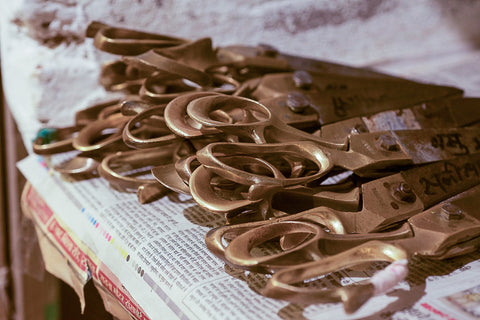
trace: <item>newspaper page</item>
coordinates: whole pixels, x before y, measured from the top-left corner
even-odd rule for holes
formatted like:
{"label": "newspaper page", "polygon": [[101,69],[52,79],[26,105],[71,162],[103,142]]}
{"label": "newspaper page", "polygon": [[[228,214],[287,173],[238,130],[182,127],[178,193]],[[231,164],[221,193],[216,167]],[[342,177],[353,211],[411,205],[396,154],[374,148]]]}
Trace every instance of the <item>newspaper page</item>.
{"label": "newspaper page", "polygon": [[[100,263],[116,277],[125,290],[125,294],[115,290],[120,300],[130,296],[129,305],[137,306],[134,316],[139,319],[353,319],[453,319],[478,318],[480,306],[478,278],[480,274],[480,252],[444,261],[412,260],[409,266],[409,276],[388,294],[373,298],[354,314],[346,315],[341,303],[323,303],[308,305],[300,305],[264,297],[256,293],[256,289],[262,286],[269,279],[266,275],[251,273],[228,266],[209,252],[204,243],[204,236],[209,229],[225,223],[222,216],[201,209],[190,197],[173,193],[151,204],[140,205],[135,194],[125,193],[112,189],[105,180],[94,177],[79,179],[61,175],[49,168],[47,159],[37,155],[31,155],[19,163],[19,168],[58,219],[74,237],[80,240],[97,262],[85,257],[87,267],[93,270]],[[341,271],[330,274],[318,280],[319,285],[326,287],[343,285],[370,277],[379,269],[384,268],[386,264],[379,264],[362,271]],[[107,282],[111,277],[103,277],[106,286],[113,286]]]}
{"label": "newspaper page", "polygon": [[85,308],[84,286],[91,278],[102,297],[106,310],[119,319],[131,319],[131,315],[136,319],[148,319],[145,313],[125,289],[120,281],[89,249],[65,224],[50,208],[31,185],[27,183],[22,194],[22,210],[27,217],[33,220],[44,263],[46,270],[71,286],[77,294],[80,300],[81,310]]}

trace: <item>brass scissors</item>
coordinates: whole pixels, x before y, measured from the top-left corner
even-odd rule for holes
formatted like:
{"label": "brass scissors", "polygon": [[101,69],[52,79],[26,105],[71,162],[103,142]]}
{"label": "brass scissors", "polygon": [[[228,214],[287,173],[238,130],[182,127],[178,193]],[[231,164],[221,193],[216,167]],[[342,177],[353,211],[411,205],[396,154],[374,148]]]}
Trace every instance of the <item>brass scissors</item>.
{"label": "brass scissors", "polygon": [[[254,142],[259,144],[296,141],[300,140],[313,141],[321,145],[341,149],[346,149],[348,142],[348,135],[354,132],[369,132],[368,127],[360,116],[367,117],[376,113],[372,110],[366,109],[353,110],[342,123],[334,114],[334,108],[326,108],[319,114],[315,109],[302,113],[297,113],[288,108],[285,99],[279,97],[269,100],[256,101],[242,97],[221,95],[215,96],[211,95],[189,100],[186,112],[189,117],[206,128],[212,128],[223,131],[227,134],[235,135],[247,142]],[[444,106],[444,100],[440,99],[428,104],[428,109],[435,111],[446,111],[453,115],[454,120],[459,118],[457,109],[463,112],[469,112],[472,116],[472,121],[478,121],[477,107],[479,99],[456,99],[448,106]],[[414,123],[413,129],[439,126],[446,127],[455,125],[443,114],[442,123],[417,111],[411,117],[410,122]],[[296,129],[288,124],[298,127],[308,127],[315,129],[312,125],[315,121],[323,126],[318,133],[312,134]],[[328,124],[327,117],[323,117],[322,114],[331,113],[335,123]],[[469,124],[465,119],[459,119],[458,124],[463,125]],[[413,109],[417,105],[412,101],[409,108]],[[405,106],[399,114],[409,107]],[[236,117],[231,116],[235,111]],[[412,109],[407,111],[413,113]],[[417,108],[422,108],[425,104]],[[372,131],[380,131],[376,129]]]}
{"label": "brass scissors", "polygon": [[[124,143],[130,147],[136,149],[145,149],[172,143],[179,140],[180,138],[171,132],[166,123],[164,116],[165,104],[153,104],[142,101],[129,100],[124,102],[125,108],[125,112],[135,113],[126,123],[121,134]],[[127,106],[130,108],[127,112]]]}
{"label": "brass scissors", "polygon": [[[315,234],[314,239],[301,245],[304,249],[310,246],[330,255],[311,262],[302,263],[276,271],[260,291],[265,296],[301,303],[343,302],[346,313],[354,312],[373,296],[386,293],[407,276],[408,271],[407,260],[414,256],[430,259],[445,259],[476,251],[480,245],[480,217],[478,213],[480,187],[477,185],[471,189],[416,215],[409,218],[399,229],[386,233],[375,233],[359,235],[336,235],[335,239],[320,228],[314,231],[304,224],[296,228],[290,228],[294,223],[284,228],[282,234],[294,230]],[[393,262],[390,266],[363,282],[331,289],[321,289],[313,287],[302,287],[297,284],[332,272],[376,261]],[[260,240],[250,237],[251,242]],[[239,246],[248,245],[239,241]],[[247,251],[243,249],[239,256]]]}
{"label": "brass scissors", "polygon": [[152,33],[138,31],[130,29],[114,27],[100,22],[94,21],[89,24],[86,31],[86,36],[94,39],[94,46],[103,51],[120,55],[137,55],[145,52],[153,48],[159,48],[175,46],[188,42],[188,40],[169,36]]}
{"label": "brass scissors", "polygon": [[270,194],[295,186],[308,184],[323,178],[336,166],[351,171],[360,176],[371,178],[383,176],[402,167],[449,159],[462,154],[476,154],[480,149],[478,139],[480,132],[475,128],[461,128],[459,129],[437,129],[411,130],[358,134],[350,137],[348,150],[328,148],[310,141],[300,141],[288,143],[266,144],[238,143],[212,143],[197,152],[197,158],[202,165],[192,173],[189,183],[192,195],[200,206],[213,210],[218,204],[220,209],[222,201],[210,184],[211,179],[216,175],[247,187],[244,200],[251,204],[265,198]]}
{"label": "brass scissors", "polygon": [[[258,272],[274,274],[261,292],[268,296],[303,303],[317,303],[331,300],[344,302],[347,312],[353,312],[373,294],[371,283],[361,290],[349,287],[332,290],[318,290],[293,285],[328,273],[372,261],[391,261],[403,259],[412,254],[438,259],[442,259],[472,251],[480,244],[480,226],[477,213],[480,177],[480,155],[470,155],[410,169],[397,174],[370,182],[362,186],[363,208],[358,212],[339,211],[326,207],[318,207],[296,214],[264,221],[225,226],[210,230],[206,236],[206,244],[210,251],[228,263],[241,268]],[[280,250],[261,255],[252,252],[262,244],[280,238]],[[358,296],[361,292],[368,295],[365,300]],[[471,188],[475,188],[462,195],[454,197]],[[231,239],[225,248],[224,239]]]}
{"label": "brass scissors", "polygon": [[100,176],[117,189],[137,193],[138,201],[142,204],[156,200],[170,191],[155,179],[151,177],[151,167],[171,163],[175,158],[175,154],[178,148],[178,144],[172,143],[161,148],[156,148],[136,150],[125,151],[113,153],[103,158],[97,170]]}
{"label": "brass scissors", "polygon": [[[361,199],[357,199],[358,207],[345,205],[337,194],[330,192],[330,199],[316,199],[304,197],[299,200],[309,204],[296,202],[292,205],[293,209],[287,210],[268,220],[228,225],[210,230],[206,236],[207,247],[216,255],[223,259],[227,259],[222,239],[227,238],[235,238],[247,231],[254,229],[258,231],[255,235],[251,232],[249,236],[254,236],[264,241],[274,232],[278,233],[284,227],[288,228],[289,221],[295,223],[291,225],[311,224],[327,228],[331,234],[364,234],[383,231],[440,202],[480,183],[480,155],[475,154],[432,163],[416,167],[362,184],[360,193]],[[247,261],[238,259],[234,255],[230,261],[237,265],[263,271],[275,270],[293,262],[288,257],[291,252],[280,254],[274,257],[266,257],[263,261],[251,259]],[[303,254],[303,259],[312,260],[319,254],[318,250],[311,253]],[[291,247],[288,243],[283,240],[282,248]],[[287,203],[295,200],[285,199]],[[276,223],[282,221],[281,225]]]}
{"label": "brass scissors", "polygon": [[97,120],[102,120],[113,114],[118,112],[120,100],[117,99],[96,104],[95,104],[75,113],[75,123],[72,127],[56,128],[45,128],[41,129],[33,143],[33,150],[36,154],[45,155],[50,155],[74,150],[75,149],[72,144],[75,135],[83,128],[89,124]]}

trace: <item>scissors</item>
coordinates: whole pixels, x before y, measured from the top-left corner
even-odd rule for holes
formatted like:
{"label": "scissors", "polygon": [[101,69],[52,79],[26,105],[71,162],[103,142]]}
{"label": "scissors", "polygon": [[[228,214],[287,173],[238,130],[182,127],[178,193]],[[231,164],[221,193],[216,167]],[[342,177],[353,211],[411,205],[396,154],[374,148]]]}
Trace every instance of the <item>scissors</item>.
{"label": "scissors", "polygon": [[[348,313],[354,311],[349,301],[360,292],[352,288],[344,290],[352,290],[350,295],[344,296],[343,289],[322,291],[309,288],[301,288],[293,284],[366,262],[404,259],[411,254],[441,259],[469,252],[480,244],[478,237],[480,229],[477,213],[480,176],[480,155],[471,155],[414,168],[363,185],[363,209],[359,212],[342,212],[326,207],[318,207],[296,214],[263,221],[224,226],[210,230],[205,237],[207,246],[211,252],[231,265],[256,272],[274,273],[262,293],[268,296],[303,303],[317,303],[331,299],[344,301]],[[280,252],[275,251],[260,255],[252,253],[261,245],[280,237]],[[475,219],[466,219],[467,214],[474,215]],[[226,248],[223,239],[231,239]],[[368,242],[374,240],[383,242]],[[465,194],[461,193],[471,189]]]}
{"label": "scissors", "polygon": [[[260,293],[266,296],[298,303],[343,302],[346,313],[353,313],[374,295],[384,294],[405,278],[408,272],[407,260],[414,256],[430,259],[445,259],[476,251],[480,245],[480,217],[478,213],[480,187],[477,186],[411,217],[396,230],[386,233],[374,233],[358,235],[330,235],[322,229],[301,222],[294,228],[295,222],[288,222],[283,226],[279,226],[285,222],[280,222],[275,231],[269,233],[269,237],[273,237],[275,233],[302,232],[310,233],[315,236],[295,249],[306,251],[310,248],[329,255],[318,260],[294,265],[280,269],[274,273]],[[375,261],[394,262],[385,269],[363,282],[331,289],[321,289],[313,287],[302,287],[297,284],[333,272]],[[253,231],[248,231],[234,240],[231,244],[239,239],[235,247],[239,252],[232,250],[238,258],[242,256],[247,260],[255,260],[246,253],[247,248],[253,245],[242,241],[247,238],[254,243],[261,239],[252,236]]]}
{"label": "scissors", "polygon": [[[322,73],[307,72],[302,70],[286,73],[272,73],[264,75],[260,80],[247,80],[243,85],[248,87],[250,93],[244,96],[258,100],[275,97],[296,91],[306,95],[315,106],[322,107],[333,104],[335,108],[334,114],[339,118],[344,118],[361,110],[370,107],[370,112],[374,113],[388,108],[393,109],[403,106],[408,106],[412,103],[417,103],[434,99],[458,96],[462,96],[462,90],[452,87],[427,84],[396,78],[385,79]],[[322,124],[338,121],[340,119],[331,119],[333,115],[327,112],[322,114]],[[369,107],[368,104],[375,104]]]}
{"label": "scissors", "polygon": [[[297,251],[302,249],[295,244],[304,239],[304,235],[294,237],[290,234],[306,234],[300,226],[305,225],[309,228],[326,228],[332,236],[324,241],[336,240],[337,234],[356,234],[363,235],[388,230],[416,214],[472,187],[480,183],[480,154],[474,154],[436,162],[413,168],[362,184],[358,209],[345,206],[333,192],[329,201],[310,199],[309,209],[303,203],[290,205],[294,208],[268,220],[228,225],[210,230],[205,237],[207,246],[211,252],[222,259],[239,267],[261,272],[272,272],[300,261],[314,260],[321,255],[317,249],[309,252],[313,247],[297,256]],[[241,258],[236,253],[248,237],[257,238],[250,243],[261,243],[273,238],[273,232],[278,236],[281,230],[290,235],[289,240],[282,239],[281,245],[283,249],[295,247],[295,249],[259,259],[252,258],[245,259],[244,250]],[[241,236],[239,241],[234,240],[225,249],[223,238],[236,239]],[[336,203],[337,209],[331,205]],[[381,234],[389,236],[389,232]],[[304,196],[303,201],[309,200]],[[294,255],[296,259],[289,259]]]}
{"label": "scissors", "polygon": [[98,103],[77,112],[75,115],[74,125],[70,127],[58,128],[44,128],[39,131],[37,136],[33,143],[33,150],[36,154],[45,155],[50,155],[75,150],[72,144],[74,136],[83,128],[87,125],[97,120],[102,120],[119,111],[119,99],[115,99],[106,102]]}
{"label": "scissors", "polygon": [[98,167],[98,172],[100,176],[106,180],[117,189],[124,190],[128,192],[137,192],[138,202],[142,204],[151,202],[158,199],[170,191],[155,179],[144,176],[149,176],[152,166],[156,166],[172,162],[174,160],[174,156],[178,149],[178,144],[172,143],[161,148],[155,148],[117,152],[104,157]]}
{"label": "scissors", "polygon": [[[324,177],[335,167],[341,167],[363,177],[373,178],[385,175],[399,167],[448,159],[459,155],[478,153],[479,148],[478,141],[479,131],[475,128],[461,128],[459,129],[438,129],[410,130],[370,133],[353,135],[349,138],[349,150],[341,150],[330,148],[308,141],[301,141],[286,143],[255,144],[251,143],[212,143],[197,152],[197,159],[203,165],[193,172],[190,181],[192,195],[201,206],[207,206],[212,209],[208,202],[215,199],[215,192],[208,184],[212,174],[217,175],[248,187],[247,199],[254,201],[262,198],[269,193],[290,187],[307,184]],[[252,159],[245,166],[243,161],[229,161],[232,157]]]}
{"label": "scissors", "polygon": [[[199,98],[189,102],[187,109],[187,113],[190,118],[203,126],[219,129],[228,134],[236,135],[247,141],[263,144],[268,143],[302,140],[313,141],[326,146],[345,149],[347,143],[346,139],[336,142],[320,137],[319,134],[313,135],[297,130],[286,124],[289,118],[297,126],[302,126],[306,121],[311,123],[312,119],[307,112],[298,114],[285,107],[285,98],[283,102],[284,109],[272,108],[272,106],[283,104],[281,98],[268,102],[260,102],[242,97],[232,96],[211,96]],[[325,105],[319,116],[318,122],[323,125],[341,120],[336,116],[334,107]],[[347,115],[342,116],[343,120],[360,116],[365,116],[374,114],[375,107],[371,106],[369,108],[353,110]],[[236,119],[229,117],[218,117],[218,112],[230,113],[235,110],[243,110],[243,116]],[[468,110],[475,109],[471,104],[465,103],[463,109]],[[322,116],[322,114],[331,114],[331,120],[327,120],[329,116]],[[408,105],[415,105],[414,99]],[[461,107],[462,102],[454,106]],[[396,104],[392,99],[391,106]],[[273,111],[284,111],[278,113]]]}
{"label": "scissors", "polygon": [[[431,103],[395,111],[391,111],[387,114],[391,121],[387,123],[393,123],[389,129],[397,129],[394,122],[402,122],[403,127],[409,120],[411,129],[435,127],[449,127],[453,125],[460,126],[470,124],[478,119],[475,115],[478,105],[478,99],[463,99],[453,100],[438,100]],[[186,110],[190,103],[198,98],[220,96],[213,93],[193,93],[183,95],[169,102],[165,109],[165,118],[167,126],[177,135],[187,139],[194,139],[207,136],[234,141],[236,140],[222,135],[222,131],[212,126],[205,126],[189,117]],[[358,117],[322,127],[322,131],[316,132],[315,136],[345,144],[350,134],[354,134],[378,131],[374,121],[367,118]],[[167,186],[171,186],[173,190],[181,190],[185,193],[189,193],[189,189],[184,186],[188,184],[188,179],[183,178],[181,182],[175,175],[175,170],[185,168],[181,165],[176,166],[172,164],[170,168],[157,169],[155,176],[159,181]],[[316,120],[315,114],[308,113],[299,115],[288,109],[285,105],[278,104],[276,109],[269,107],[265,114],[271,110],[271,114],[279,115],[283,119],[290,120],[289,124],[293,124],[297,126],[303,126]],[[216,118],[223,118],[225,123],[234,125],[235,121],[244,122],[246,110],[239,105],[230,105],[230,110],[219,108],[213,112]],[[408,114],[408,119],[393,120],[391,116],[398,117],[398,114]],[[467,112],[472,116],[468,119],[462,119],[463,112]],[[371,117],[383,119],[386,117],[380,113]],[[220,210],[217,203],[215,211]],[[366,125],[368,119],[372,124]],[[209,142],[215,142],[214,138]],[[188,163],[199,163],[196,161]],[[301,131],[302,136],[306,135]],[[300,132],[296,129],[295,133]],[[192,171],[191,169],[183,172]],[[225,96],[226,100],[230,99]]]}
{"label": "scissors", "polygon": [[434,128],[457,128],[478,125],[480,117],[479,111],[480,99],[476,98],[461,98],[438,99],[422,103],[406,108],[384,111],[377,113],[352,118],[324,125],[320,129],[313,133],[323,138],[335,141],[344,141],[349,135],[361,133],[382,131],[387,130],[404,130]]}
{"label": "scissors", "polygon": [[[267,57],[285,61],[281,64],[287,64],[291,69],[354,76],[385,79],[398,79],[398,78],[365,68],[359,68],[313,59],[281,53],[275,48],[270,45],[260,44],[256,46],[234,45],[217,48],[220,61],[241,61],[258,57]],[[94,45],[100,50],[119,55],[137,55],[145,52],[153,48],[158,48],[174,46],[189,42],[190,40],[153,33],[143,32],[125,28],[114,27],[100,22],[94,21],[87,27],[86,36],[94,39]],[[266,62],[254,64],[266,65]],[[243,63],[243,65],[249,65],[249,63]],[[278,66],[275,62],[273,66]]]}
{"label": "scissors", "polygon": [[86,32],[86,36],[94,39],[94,46],[103,51],[120,55],[137,55],[145,52],[153,48],[159,48],[175,46],[188,42],[188,40],[180,38],[152,33],[138,31],[130,29],[113,27],[103,23],[94,21],[88,25]]}

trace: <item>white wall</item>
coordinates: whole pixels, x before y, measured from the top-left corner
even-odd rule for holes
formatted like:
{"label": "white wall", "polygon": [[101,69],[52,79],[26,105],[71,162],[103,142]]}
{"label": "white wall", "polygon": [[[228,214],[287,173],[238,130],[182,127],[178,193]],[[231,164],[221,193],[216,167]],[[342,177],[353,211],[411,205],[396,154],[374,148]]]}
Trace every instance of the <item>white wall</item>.
{"label": "white wall", "polygon": [[[105,95],[97,84],[99,66],[98,57],[105,59],[84,36],[85,26],[93,19],[110,24],[193,39],[210,36],[215,46],[234,44],[256,45],[260,43],[269,43],[284,52],[354,65],[371,65],[383,67],[386,71],[391,62],[397,63],[390,71],[401,71],[404,66],[398,67],[399,62],[452,56],[459,53],[475,51],[480,43],[480,1],[417,0],[413,1],[391,0],[355,0],[341,1],[319,0],[244,0],[240,1],[226,0],[207,1],[193,0],[17,0],[13,1],[0,1],[2,64],[6,96],[21,127],[33,128],[30,120],[35,119],[45,122],[66,123],[74,118],[72,109],[83,108],[91,101]],[[31,109],[27,116],[26,109]]]}

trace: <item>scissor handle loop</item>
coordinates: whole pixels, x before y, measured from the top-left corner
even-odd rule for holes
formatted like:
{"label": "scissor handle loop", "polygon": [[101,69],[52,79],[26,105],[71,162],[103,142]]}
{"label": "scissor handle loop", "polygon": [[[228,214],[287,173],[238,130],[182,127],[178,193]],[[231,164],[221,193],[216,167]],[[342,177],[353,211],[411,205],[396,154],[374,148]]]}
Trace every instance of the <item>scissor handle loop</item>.
{"label": "scissor handle loop", "polygon": [[58,128],[46,128],[40,129],[35,140],[34,140],[32,144],[34,153],[41,155],[50,155],[74,150],[72,143],[73,139],[73,135],[81,129],[81,126],[70,126],[72,127]]}
{"label": "scissor handle loop", "polygon": [[[249,143],[228,143],[218,142],[209,144],[197,152],[197,159],[210,170],[223,177],[241,184],[249,185],[260,184],[267,186],[279,186],[283,187],[293,185],[303,184],[320,178],[326,174],[333,168],[333,164],[327,154],[320,148],[311,142],[304,141],[296,143],[266,144],[261,145]],[[232,156],[246,156],[253,155],[260,158],[263,153],[271,157],[286,155],[296,157],[299,159],[311,161],[311,164],[315,165],[317,172],[308,176],[284,177],[273,177],[253,172],[249,172],[235,166],[225,163],[219,155]]]}
{"label": "scissor handle loop", "polygon": [[[73,145],[75,149],[84,152],[97,151],[113,145],[113,144],[122,143],[122,129],[128,121],[130,119],[120,114],[115,114],[107,118],[94,121],[83,128],[82,128],[78,134],[73,140]],[[106,138],[99,140],[102,136],[105,130],[110,130],[114,132],[106,137]]]}
{"label": "scissor handle loop", "polygon": [[173,144],[162,148],[158,148],[139,150],[134,150],[114,153],[109,155],[104,158],[98,168],[100,176],[116,187],[128,190],[136,190],[141,186],[147,184],[158,184],[158,180],[151,178],[139,178],[126,175],[118,171],[119,168],[125,170],[127,166],[129,170],[150,166],[155,164],[157,165],[171,163],[172,159],[172,154],[175,146]]}
{"label": "scissor handle loop", "polygon": [[[125,144],[133,148],[140,149],[153,148],[151,147],[162,146],[171,143],[174,141],[179,139],[179,137],[169,131],[165,123],[163,116],[163,111],[165,108],[165,106],[156,106],[149,109],[144,110],[129,120],[126,124],[123,130],[122,137]],[[160,132],[165,131],[163,132],[167,133],[159,137],[151,138],[140,138],[134,135],[134,129],[136,129],[138,123],[151,117],[156,116],[157,123],[161,124],[161,127],[154,128]],[[166,130],[161,130],[163,128]]]}
{"label": "scissor handle loop", "polygon": [[[187,113],[195,120],[207,126],[220,128],[233,126],[246,127],[250,127],[260,124],[264,125],[269,124],[269,122],[272,117],[270,110],[258,102],[244,97],[220,95],[221,96],[214,96],[198,98],[189,103],[187,107]],[[238,119],[230,118],[225,121],[218,120],[211,117],[212,113],[216,111],[223,111],[228,114],[230,109],[239,109],[244,111],[244,117],[238,117]]]}
{"label": "scissor handle loop", "polygon": [[336,255],[324,258],[320,260],[301,264],[280,270],[274,273],[260,293],[265,296],[297,303],[306,304],[325,302],[343,302],[346,313],[351,313],[357,310],[370,298],[375,295],[381,293],[378,289],[379,285],[371,282],[372,280],[362,283],[353,284],[337,288],[329,289],[323,289],[312,287],[302,287],[293,285],[304,281],[344,269],[367,263],[381,261],[392,262],[399,261],[401,271],[393,272],[394,282],[398,282],[404,279],[408,271],[406,265],[407,253],[403,249],[396,246],[379,241],[370,241]]}
{"label": "scissor handle loop", "polygon": [[187,42],[186,40],[169,36],[158,34],[144,32],[123,28],[112,27],[102,23],[96,22],[92,22],[87,29],[87,36],[94,38],[94,46],[103,51],[120,55],[137,55],[154,48],[158,48],[176,46]]}
{"label": "scissor handle loop", "polygon": [[210,211],[218,213],[236,212],[242,210],[259,202],[261,200],[251,200],[247,199],[239,200],[230,200],[219,196],[213,189],[213,187],[210,182],[213,176],[213,173],[202,166],[200,166],[192,172],[189,182],[190,192],[197,203],[203,208]]}
{"label": "scissor handle loop", "polygon": [[190,119],[187,113],[187,105],[192,101],[199,98],[209,96],[218,95],[218,93],[210,92],[195,92],[181,95],[169,102],[165,108],[164,115],[166,124],[170,129],[173,132],[177,135],[186,138],[191,138],[198,137],[210,134],[216,134],[221,132],[220,130],[213,128],[209,128],[201,127],[201,125],[193,122],[194,120]]}
{"label": "scissor handle loop", "polygon": [[132,65],[138,69],[153,72],[161,71],[191,81],[201,87],[212,85],[212,79],[210,75],[205,72],[173,59],[169,58],[158,53],[153,49],[134,57],[123,57],[123,59],[127,64]]}

